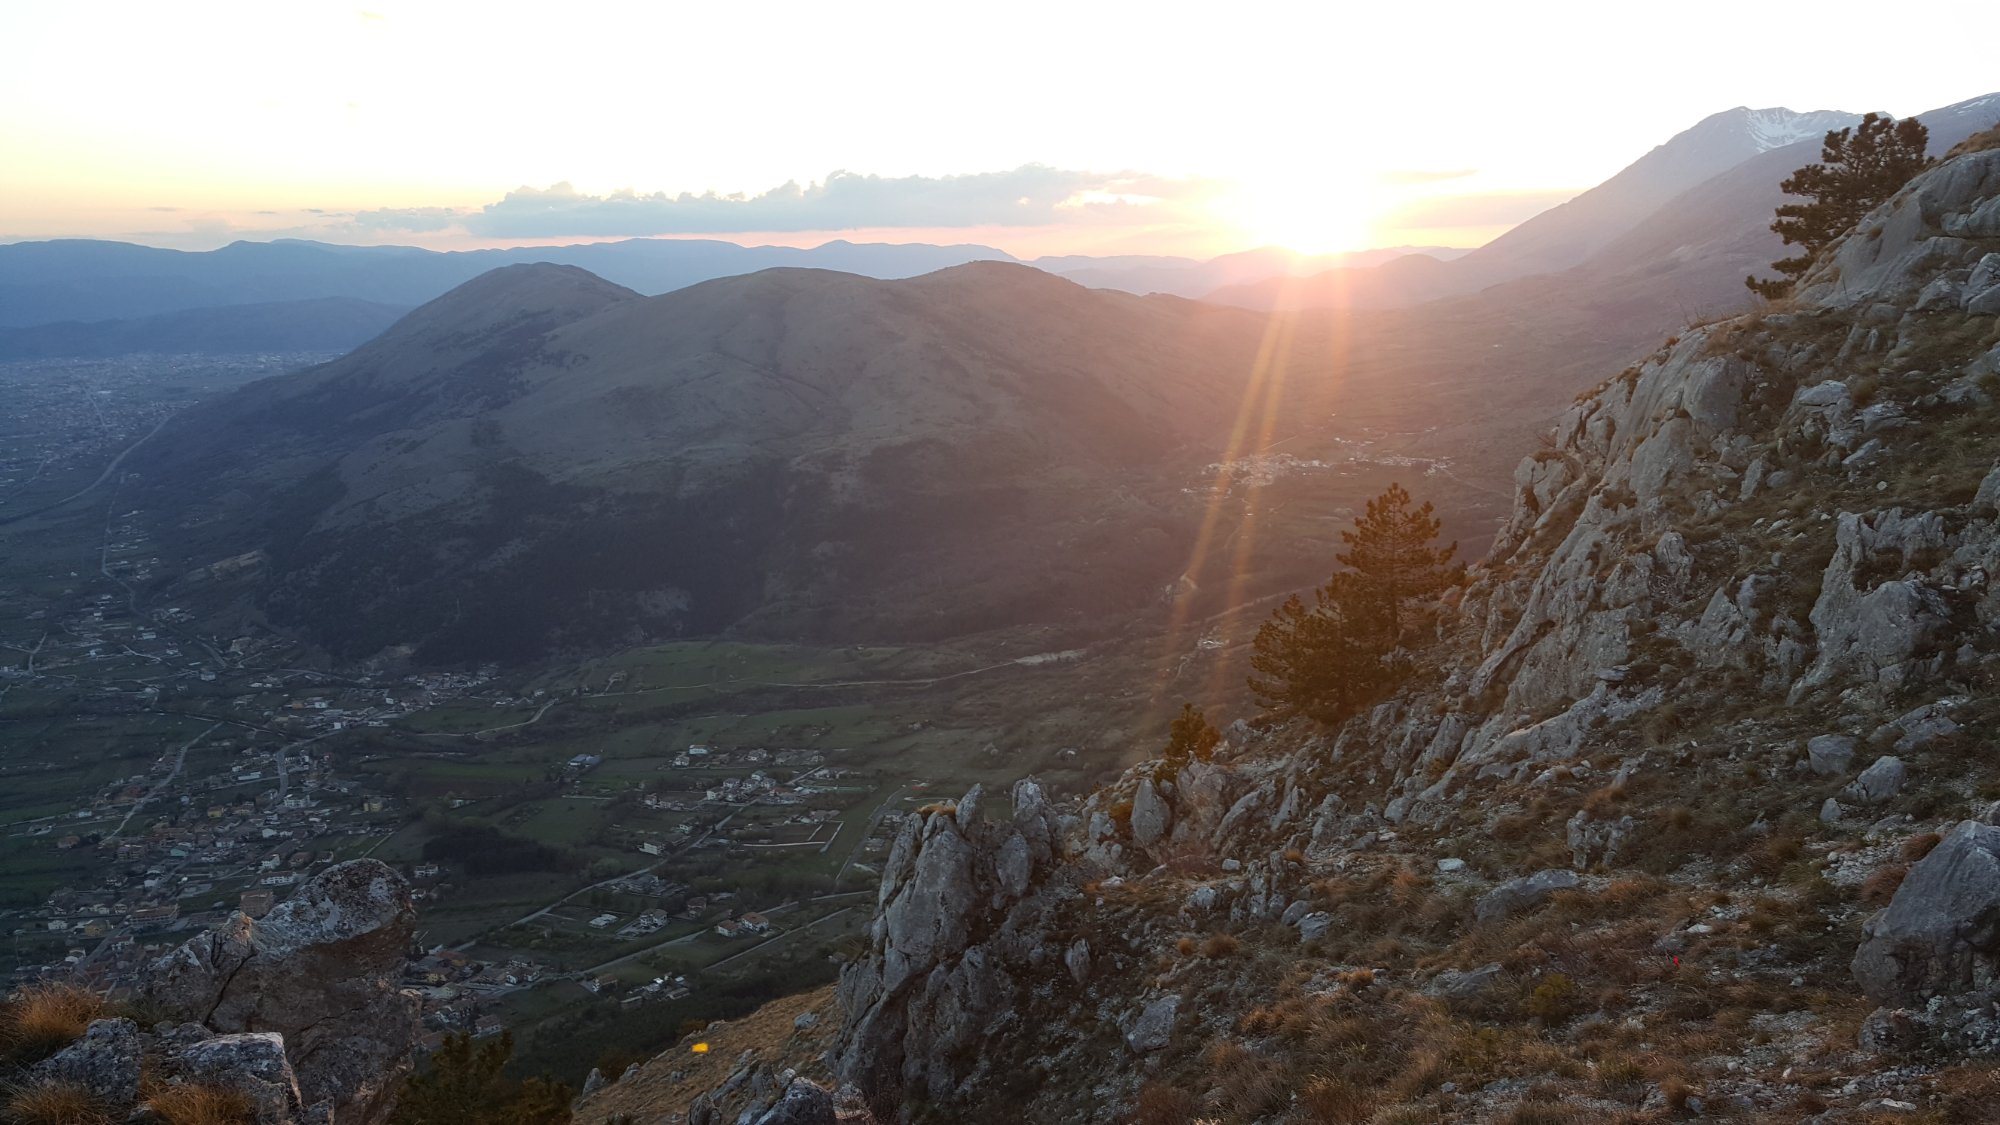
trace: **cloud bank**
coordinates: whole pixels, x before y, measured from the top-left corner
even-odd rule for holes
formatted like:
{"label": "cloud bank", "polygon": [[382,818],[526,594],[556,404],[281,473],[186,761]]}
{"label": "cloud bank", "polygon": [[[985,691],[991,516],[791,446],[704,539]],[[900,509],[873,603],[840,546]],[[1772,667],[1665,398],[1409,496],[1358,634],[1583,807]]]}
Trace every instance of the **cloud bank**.
{"label": "cloud bank", "polygon": [[570,236],[639,236],[909,228],[920,229],[991,226],[1034,227],[1072,223],[1100,225],[1171,222],[1195,218],[1202,204],[1220,190],[1214,182],[1130,173],[1091,173],[1031,164],[1009,171],[930,177],[885,177],[837,170],[816,184],[791,182],[758,194],[642,194],[628,190],[602,195],[585,194],[563,182],[542,190],[525,186],[478,210],[456,218],[471,234],[487,238],[540,238]]}

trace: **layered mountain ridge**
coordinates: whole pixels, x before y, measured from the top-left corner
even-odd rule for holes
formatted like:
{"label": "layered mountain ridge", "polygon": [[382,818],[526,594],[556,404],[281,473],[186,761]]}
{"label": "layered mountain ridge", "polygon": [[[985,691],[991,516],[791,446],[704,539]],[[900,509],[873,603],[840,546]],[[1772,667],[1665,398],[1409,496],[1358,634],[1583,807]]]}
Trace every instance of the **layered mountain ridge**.
{"label": "layered mountain ridge", "polygon": [[[878,629],[929,635],[995,622],[1114,612],[1151,599],[1174,578],[1199,507],[1181,494],[1182,472],[1216,456],[1256,362],[1261,319],[1235,311],[1085,289],[1024,267],[982,263],[896,283],[820,271],[774,270],[645,299],[570,266],[511,266],[420,308],[371,344],[318,369],[257,384],[179,417],[136,464],[173,518],[170,537],[191,564],[265,549],[270,612],[352,658],[398,643],[429,644],[440,658],[521,658],[553,649],[757,625],[862,637]],[[952,611],[929,593],[950,582]]]}

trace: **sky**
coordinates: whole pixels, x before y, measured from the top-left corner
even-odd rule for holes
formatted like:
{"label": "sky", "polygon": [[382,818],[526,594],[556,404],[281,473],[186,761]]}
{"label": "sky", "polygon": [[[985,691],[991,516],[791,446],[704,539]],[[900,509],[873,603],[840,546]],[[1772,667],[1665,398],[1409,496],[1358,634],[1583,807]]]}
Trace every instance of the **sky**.
{"label": "sky", "polygon": [[274,236],[454,248],[668,235],[809,246],[827,240],[980,243],[1021,255],[1163,253],[1203,256],[1275,243],[1311,253],[1399,245],[1473,246],[1602,180],[1707,114],[1739,105],[1916,113],[2000,88],[1984,38],[1932,32],[1990,24],[1987,3],[1933,2],[1899,48],[1893,24],[1919,18],[1874,4],[1714,2],[1660,4],[1007,2],[536,3],[460,2],[39,3],[0,3],[0,241],[97,236],[194,250]]}

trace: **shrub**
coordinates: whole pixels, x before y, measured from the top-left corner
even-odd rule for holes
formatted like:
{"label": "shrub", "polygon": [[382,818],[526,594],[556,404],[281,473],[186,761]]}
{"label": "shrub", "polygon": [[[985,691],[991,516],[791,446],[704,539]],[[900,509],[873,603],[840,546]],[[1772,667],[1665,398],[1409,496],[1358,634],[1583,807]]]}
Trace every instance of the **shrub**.
{"label": "shrub", "polygon": [[1524,1012],[1529,1017],[1539,1019],[1548,1024],[1557,1024],[1567,1019],[1573,1012],[1575,987],[1570,978],[1562,973],[1551,973],[1541,979],[1524,1002]]}
{"label": "shrub", "polygon": [[1876,870],[1862,883],[1860,892],[1863,903],[1874,906],[1888,905],[1907,874],[1907,867],[1900,864],[1890,864]]}
{"label": "shrub", "polygon": [[1200,944],[1200,952],[1203,957],[1215,959],[1226,958],[1234,955],[1240,947],[1240,942],[1235,936],[1225,933],[1214,933],[1207,938]]}
{"label": "shrub", "polygon": [[1298,1104],[1305,1121],[1323,1125],[1352,1125],[1370,1120],[1374,1100],[1366,1093],[1340,1080],[1324,1077],[1314,1077],[1299,1094]]}
{"label": "shrub", "polygon": [[89,1091],[80,1086],[66,1083],[47,1083],[18,1089],[6,1099],[6,1119],[13,1125],[109,1125],[111,1116]]}
{"label": "shrub", "polygon": [[153,1111],[165,1125],[250,1125],[256,1120],[256,1107],[248,1096],[236,1090],[204,1085],[171,1085],[160,1088],[147,1099]]}
{"label": "shrub", "polygon": [[1132,1125],[1189,1125],[1196,1120],[1198,1104],[1195,1095],[1176,1087],[1155,1083],[1149,1083],[1139,1091],[1131,1121]]}
{"label": "shrub", "polygon": [[17,992],[0,1016],[0,1042],[9,1056],[18,1063],[27,1064],[48,1057],[82,1036],[92,1021],[103,1014],[104,1003],[101,997],[72,985],[45,983],[28,986]]}

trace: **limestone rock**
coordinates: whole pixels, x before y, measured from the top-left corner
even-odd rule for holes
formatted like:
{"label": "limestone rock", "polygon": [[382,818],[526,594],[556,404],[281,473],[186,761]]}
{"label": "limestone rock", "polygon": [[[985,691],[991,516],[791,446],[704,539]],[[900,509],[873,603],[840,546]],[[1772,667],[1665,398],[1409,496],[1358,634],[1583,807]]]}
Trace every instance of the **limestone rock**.
{"label": "limestone rock", "polygon": [[1064,955],[1065,966],[1073,980],[1079,985],[1086,983],[1090,975],[1092,965],[1089,944],[1086,938],[1078,938],[1066,951]]}
{"label": "limestone rock", "polygon": [[1332,916],[1324,912],[1311,912],[1304,915],[1298,919],[1296,924],[1299,931],[1301,942],[1315,941],[1323,937],[1330,931],[1332,924]]}
{"label": "limestone rock", "polygon": [[1919,707],[1886,725],[1883,733],[1895,738],[1892,748],[1896,753],[1907,753],[1924,749],[1939,739],[1955,734],[1960,729],[1950,714],[1963,700],[1954,698],[1941,700]]}
{"label": "limestone rock", "polygon": [[220,1035],[186,1044],[170,1055],[170,1068],[180,1076],[192,1081],[232,1089],[246,1095],[256,1108],[258,1125],[277,1125],[300,1119],[303,1113],[302,1091],[287,1052],[286,1040],[274,1032],[250,1032]]}
{"label": "limestone rock", "polygon": [[1482,924],[1496,923],[1516,913],[1538,906],[1557,891],[1573,889],[1581,885],[1581,878],[1573,871],[1562,869],[1547,869],[1537,873],[1508,880],[1496,886],[1481,897],[1475,905],[1475,919]]}
{"label": "limestone rock", "polygon": [[1876,805],[1890,800],[1901,791],[1907,776],[1906,766],[1900,759],[1886,755],[1879,758],[1859,775],[1841,794],[1849,799],[1863,804]]}
{"label": "limestone rock", "polygon": [[1465,1001],[1475,999],[1484,993],[1504,976],[1504,969],[1497,961],[1475,969],[1462,971],[1448,970],[1438,973],[1423,990],[1428,995],[1448,1001]]}
{"label": "limestone rock", "polygon": [[1834,776],[1844,774],[1850,766],[1857,740],[1847,736],[1829,734],[1816,736],[1808,740],[1807,746],[1808,764],[1814,774],[1822,776]]}
{"label": "limestone rock", "polygon": [[1132,809],[1131,828],[1134,842],[1143,847],[1151,847],[1166,835],[1172,826],[1172,813],[1166,802],[1158,793],[1151,779],[1141,777],[1135,790]]}
{"label": "limestone rock", "polygon": [[129,1019],[97,1019],[90,1024],[83,1037],[34,1067],[35,1077],[80,1085],[101,1101],[117,1105],[129,1104],[137,1098],[140,1078],[142,1047],[138,1026]]}
{"label": "limestone rock", "polygon": [[835,1125],[837,1120],[833,1094],[825,1088],[807,1079],[794,1077],[774,1106],[755,1119],[755,1125]]}
{"label": "limestone rock", "polygon": [[1171,1040],[1179,1009],[1180,997],[1175,994],[1169,994],[1149,1002],[1125,1029],[1124,1036],[1128,1048],[1135,1053],[1146,1053],[1164,1048]]}
{"label": "limestone rock", "polygon": [[1937,992],[1963,992],[1994,984],[2000,960],[2000,828],[1965,820],[1927,855],[1912,866],[1886,910],[1865,923],[1864,938],[1853,957],[1852,970],[1863,991],[1880,1004],[1912,1005]]}

